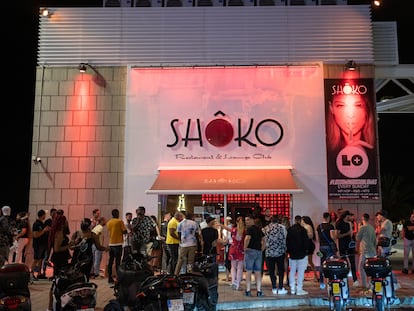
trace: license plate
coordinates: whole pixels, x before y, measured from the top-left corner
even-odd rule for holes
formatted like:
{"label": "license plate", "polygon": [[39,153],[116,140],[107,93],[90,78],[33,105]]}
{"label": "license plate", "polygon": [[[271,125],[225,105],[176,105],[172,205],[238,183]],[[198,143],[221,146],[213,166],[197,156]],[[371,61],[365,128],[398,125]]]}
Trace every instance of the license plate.
{"label": "license plate", "polygon": [[340,284],[338,283],[333,283],[332,286],[332,290],[334,295],[336,295],[340,294]]}
{"label": "license plate", "polygon": [[381,293],[382,291],[382,282],[375,282],[375,292],[377,293]]}
{"label": "license plate", "polygon": [[169,299],[168,301],[167,299],[168,309],[170,311],[184,311],[184,308],[183,299]]}
{"label": "license plate", "polygon": [[194,302],[194,292],[190,291],[191,292],[184,292],[183,295],[183,300],[184,304],[193,304]]}

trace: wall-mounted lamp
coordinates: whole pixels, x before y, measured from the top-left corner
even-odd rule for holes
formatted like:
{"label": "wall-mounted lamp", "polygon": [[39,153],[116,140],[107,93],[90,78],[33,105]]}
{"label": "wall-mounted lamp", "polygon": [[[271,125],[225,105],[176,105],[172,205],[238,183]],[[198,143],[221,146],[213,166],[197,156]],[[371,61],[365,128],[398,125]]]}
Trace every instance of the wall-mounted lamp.
{"label": "wall-mounted lamp", "polygon": [[106,82],[105,78],[101,75],[95,67],[87,63],[80,63],[78,68],[80,73],[85,73],[89,67],[93,71],[94,75],[94,76],[92,80],[93,81],[98,85],[102,87],[106,87]]}
{"label": "wall-mounted lamp", "polygon": [[381,6],[381,1],[379,0],[374,0],[373,3],[374,6],[377,7]]}
{"label": "wall-mounted lamp", "polygon": [[350,60],[346,62],[345,65],[345,70],[348,71],[355,71],[357,68],[355,61],[351,60]]}
{"label": "wall-mounted lamp", "polygon": [[39,12],[40,16],[45,17],[50,17],[51,15],[51,13],[49,9],[47,8],[40,8]]}
{"label": "wall-mounted lamp", "polygon": [[81,73],[85,73],[87,69],[87,66],[90,66],[86,63],[80,63],[79,66],[79,70]]}

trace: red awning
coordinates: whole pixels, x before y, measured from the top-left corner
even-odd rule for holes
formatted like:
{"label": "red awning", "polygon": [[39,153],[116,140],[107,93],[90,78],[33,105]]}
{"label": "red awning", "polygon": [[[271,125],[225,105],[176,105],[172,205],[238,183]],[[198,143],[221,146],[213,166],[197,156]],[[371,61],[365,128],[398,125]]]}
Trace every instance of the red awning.
{"label": "red awning", "polygon": [[294,180],[290,169],[215,169],[209,170],[203,169],[187,170],[189,169],[181,170],[160,170],[159,174],[151,188],[145,192],[149,194],[200,194],[215,193],[219,194],[232,193],[296,193],[303,192],[303,189],[298,188]]}

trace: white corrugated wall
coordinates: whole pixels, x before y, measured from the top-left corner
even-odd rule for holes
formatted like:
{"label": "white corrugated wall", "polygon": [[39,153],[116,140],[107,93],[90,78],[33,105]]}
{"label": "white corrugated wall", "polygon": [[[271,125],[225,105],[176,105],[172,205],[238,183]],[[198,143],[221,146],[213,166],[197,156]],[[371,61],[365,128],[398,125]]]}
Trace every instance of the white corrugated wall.
{"label": "white corrugated wall", "polygon": [[188,7],[108,8],[50,8],[52,14],[51,18],[44,17],[40,18],[38,65],[56,66],[76,65],[83,61],[98,66],[128,65],[145,66],[249,65],[280,64],[323,61],[328,64],[343,64],[347,59],[352,59],[359,63],[373,64],[374,60],[373,34],[370,7],[366,5],[346,6],[325,6]]}

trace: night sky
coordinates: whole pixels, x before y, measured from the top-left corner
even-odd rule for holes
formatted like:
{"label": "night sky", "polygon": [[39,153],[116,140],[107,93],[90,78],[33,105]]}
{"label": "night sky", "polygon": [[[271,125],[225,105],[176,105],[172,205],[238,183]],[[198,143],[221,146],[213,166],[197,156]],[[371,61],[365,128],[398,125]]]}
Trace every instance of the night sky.
{"label": "night sky", "polygon": [[[38,22],[39,7],[44,6],[59,7],[76,6],[102,6],[102,1],[90,0],[37,0],[33,1],[13,1],[5,6],[4,14],[8,14],[7,24],[3,18],[3,55],[5,51],[3,69],[3,93],[0,134],[3,156],[3,165],[1,169],[0,206],[10,205],[14,212],[28,210],[31,160],[34,95],[37,48]],[[400,174],[414,179],[414,168],[412,152],[414,148],[414,114],[380,114],[378,126],[380,153],[381,174]],[[373,21],[397,21],[400,64],[414,64],[414,53],[410,48],[414,23],[411,7],[411,0],[383,0],[383,7],[373,10]],[[348,0],[353,4],[362,4],[368,1]]]}

